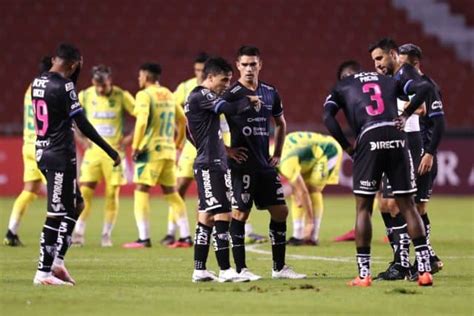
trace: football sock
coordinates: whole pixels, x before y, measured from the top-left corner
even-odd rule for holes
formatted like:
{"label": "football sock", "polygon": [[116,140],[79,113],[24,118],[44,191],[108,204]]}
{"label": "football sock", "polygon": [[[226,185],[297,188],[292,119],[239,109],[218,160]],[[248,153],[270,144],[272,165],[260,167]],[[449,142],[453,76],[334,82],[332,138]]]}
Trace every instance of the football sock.
{"label": "football sock", "polygon": [[370,247],[357,247],[356,249],[357,253],[357,256],[356,254],[358,269],[360,278],[365,278],[371,275],[370,264],[371,266],[371,257],[370,253],[371,249]]}
{"label": "football sock", "polygon": [[386,229],[386,234],[391,246],[393,251],[395,251],[394,242],[393,225],[393,221],[392,217],[390,213],[381,213],[383,221],[385,225]]}
{"label": "football sock", "polygon": [[195,237],[194,252],[194,268],[197,270],[206,270],[206,264],[209,251],[212,228],[200,223],[198,223],[196,227]]}
{"label": "football sock", "polygon": [[430,256],[435,258],[436,254],[434,250],[431,245],[430,239],[431,233],[431,228],[430,221],[428,215],[428,213],[424,213],[426,214],[421,215],[421,217],[425,227],[426,236],[426,240],[428,248],[430,252]]}
{"label": "football sock", "polygon": [[271,219],[269,227],[269,235],[272,247],[273,270],[280,271],[284,267],[285,263],[286,241],[286,222],[277,222]]}
{"label": "football sock", "polygon": [[232,242],[232,251],[237,272],[240,273],[241,269],[246,268],[245,260],[246,262],[245,253],[245,222],[233,219],[231,221],[229,230]]}
{"label": "football sock", "polygon": [[84,208],[80,215],[76,225],[75,231],[77,234],[84,235],[86,226],[86,222],[89,217],[91,213],[91,205],[94,194],[94,189],[91,188],[87,186],[81,186],[80,189],[82,195],[84,200]]}
{"label": "football sock", "polygon": [[105,205],[104,222],[102,234],[110,236],[118,215],[119,202],[119,198],[120,186],[106,186],[105,199]]}
{"label": "football sock", "polygon": [[415,239],[413,239],[413,241],[418,271],[421,274],[425,272],[431,272],[430,257],[430,252],[427,243],[426,237],[419,237]]}
{"label": "football sock", "polygon": [[230,268],[229,249],[229,227],[230,223],[227,221],[215,221],[214,232],[213,231],[214,244],[215,252],[218,264],[221,270],[226,270]]}
{"label": "football sock", "polygon": [[71,244],[71,237],[74,227],[76,223],[76,219],[68,215],[64,216],[60,223],[58,236],[57,241],[58,252],[57,257],[63,260]]}
{"label": "football sock", "polygon": [[8,229],[15,235],[16,235],[22,218],[24,215],[29,205],[37,198],[37,194],[27,191],[23,190],[20,194],[16,199],[13,205],[12,210],[9,221]]}
{"label": "football sock", "polygon": [[57,247],[56,243],[58,239],[59,229],[61,218],[47,217],[41,234],[40,241],[40,253],[38,265],[38,270],[45,272],[50,272],[53,261],[56,256],[57,252]]}
{"label": "football sock", "polygon": [[190,237],[190,232],[189,225],[186,208],[184,201],[178,193],[179,192],[172,192],[174,193],[164,195],[165,199],[169,203],[171,210],[173,213],[174,222],[176,223],[179,228],[181,238]]}
{"label": "football sock", "polygon": [[174,216],[175,215],[171,207],[169,207],[168,210],[168,220],[167,231],[167,235],[171,236],[175,236],[176,231],[178,227],[176,220]]}
{"label": "football sock", "polygon": [[395,248],[394,255],[394,262],[400,264],[404,268],[409,268],[410,266],[409,256],[410,246],[411,240],[407,228],[407,224],[402,216],[399,212],[393,220],[394,248]]}
{"label": "football sock", "polygon": [[149,218],[150,214],[149,193],[147,192],[143,192],[135,189],[134,194],[134,212],[140,240],[146,240],[150,238],[150,227]]}
{"label": "football sock", "polygon": [[293,225],[293,232],[292,237],[296,238],[297,239],[303,239],[304,235],[304,224],[305,212],[303,208],[298,206],[296,200],[293,193],[292,193],[291,198],[291,213]]}
{"label": "football sock", "polygon": [[314,213],[314,233],[313,237],[315,241],[319,239],[320,227],[324,211],[324,207],[323,198],[322,192],[314,192],[310,194],[311,199]]}

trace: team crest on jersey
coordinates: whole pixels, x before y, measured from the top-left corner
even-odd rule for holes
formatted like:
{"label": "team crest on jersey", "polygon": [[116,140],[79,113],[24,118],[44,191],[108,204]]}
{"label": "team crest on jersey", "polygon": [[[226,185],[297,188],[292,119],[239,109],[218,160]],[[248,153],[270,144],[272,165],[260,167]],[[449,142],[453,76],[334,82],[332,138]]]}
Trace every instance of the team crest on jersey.
{"label": "team crest on jersey", "polygon": [[241,196],[241,198],[244,203],[248,203],[250,200],[250,194],[248,193],[242,193]]}
{"label": "team crest on jersey", "polygon": [[69,94],[71,99],[75,101],[79,99],[78,98],[76,93],[73,89]]}
{"label": "team crest on jersey", "polygon": [[73,82],[69,82],[65,84],[65,88],[66,92],[70,91],[74,89],[74,84]]}

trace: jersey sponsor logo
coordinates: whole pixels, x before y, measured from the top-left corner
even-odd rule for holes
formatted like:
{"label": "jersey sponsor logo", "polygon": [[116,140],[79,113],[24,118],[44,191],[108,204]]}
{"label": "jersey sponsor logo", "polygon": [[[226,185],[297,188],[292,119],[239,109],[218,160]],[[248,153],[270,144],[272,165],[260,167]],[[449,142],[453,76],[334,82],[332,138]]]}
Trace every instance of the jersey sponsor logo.
{"label": "jersey sponsor logo", "polygon": [[389,141],[374,141],[376,142],[371,141],[370,144],[371,148],[370,149],[371,151],[385,149],[389,149],[404,148],[405,146],[405,140],[391,140]]}
{"label": "jersey sponsor logo", "polygon": [[79,102],[76,102],[72,104],[71,107],[71,111],[75,110],[75,109],[80,107],[81,106]]}
{"label": "jersey sponsor logo", "polygon": [[268,136],[269,134],[266,128],[267,127],[256,127],[244,126],[242,129],[242,131],[243,135],[248,137],[249,136]]}
{"label": "jersey sponsor logo", "polygon": [[249,117],[248,119],[247,117],[247,122],[251,123],[252,122],[266,122],[267,120],[267,118],[265,117],[254,117],[256,118]]}
{"label": "jersey sponsor logo", "polygon": [[36,140],[35,145],[38,147],[48,147],[50,144],[50,140],[48,139],[46,140]]}
{"label": "jersey sponsor logo", "polygon": [[431,106],[432,110],[436,110],[444,108],[443,107],[443,105],[441,101],[439,100],[435,101],[434,101]]}
{"label": "jersey sponsor logo", "polygon": [[375,180],[361,180],[359,181],[361,188],[362,189],[371,190],[375,190],[377,189],[376,184],[377,186],[377,181]]}
{"label": "jersey sponsor logo", "polygon": [[54,212],[58,212],[65,211],[65,208],[63,204],[61,203],[53,204],[55,203],[51,204],[51,208],[52,208]]}
{"label": "jersey sponsor logo", "polygon": [[73,82],[69,82],[65,84],[65,88],[66,92],[70,91],[74,89],[74,84]]}
{"label": "jersey sponsor logo", "polygon": [[61,203],[62,189],[63,188],[64,174],[63,172],[55,172],[54,177],[54,182],[52,199],[52,203],[55,204]]}
{"label": "jersey sponsor logo", "polygon": [[72,90],[69,94],[69,95],[71,99],[76,101],[77,100],[78,100],[77,94],[76,94],[75,90]]}
{"label": "jersey sponsor logo", "polygon": [[33,91],[32,96],[35,97],[40,98],[44,98],[44,95],[45,91],[41,89],[33,89]]}
{"label": "jersey sponsor logo", "polygon": [[38,88],[45,89],[46,87],[46,85],[49,81],[49,79],[35,79],[32,84],[33,89],[34,88]]}
{"label": "jersey sponsor logo", "polygon": [[203,181],[204,190],[205,202],[209,207],[218,204],[218,200],[213,196],[212,187],[209,170],[207,170],[203,169],[201,173]]}
{"label": "jersey sponsor logo", "polygon": [[115,119],[117,115],[117,113],[113,111],[94,111],[93,114],[93,118],[96,119]]}
{"label": "jersey sponsor logo", "polygon": [[37,149],[39,150],[36,150],[35,158],[38,163],[40,161],[43,154],[43,150],[41,149]]}

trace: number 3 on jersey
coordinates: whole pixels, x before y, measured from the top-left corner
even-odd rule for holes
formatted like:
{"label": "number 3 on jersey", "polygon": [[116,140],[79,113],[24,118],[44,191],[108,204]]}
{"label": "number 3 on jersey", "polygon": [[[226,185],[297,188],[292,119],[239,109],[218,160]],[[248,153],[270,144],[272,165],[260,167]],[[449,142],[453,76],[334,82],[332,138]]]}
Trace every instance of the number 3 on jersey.
{"label": "number 3 on jersey", "polygon": [[362,89],[364,93],[369,93],[370,95],[371,100],[376,102],[376,106],[374,108],[374,105],[370,104],[365,107],[366,111],[370,116],[374,116],[382,114],[384,111],[384,102],[382,98],[380,86],[378,84],[374,83],[367,83],[363,85]]}
{"label": "number 3 on jersey", "polygon": [[[43,100],[33,100],[33,110],[35,114],[36,119],[35,122],[35,128],[37,135],[42,136],[46,134],[48,127],[48,110],[46,102]],[[38,126],[39,122],[41,122],[41,128]]]}

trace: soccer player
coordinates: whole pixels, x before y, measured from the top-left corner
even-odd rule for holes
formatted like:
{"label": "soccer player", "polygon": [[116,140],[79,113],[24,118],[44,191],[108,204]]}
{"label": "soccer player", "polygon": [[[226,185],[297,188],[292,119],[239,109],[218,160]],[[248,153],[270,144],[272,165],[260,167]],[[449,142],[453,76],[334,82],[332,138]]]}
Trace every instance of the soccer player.
{"label": "soccer player", "polygon": [[[226,114],[226,119],[229,125],[231,133],[231,146],[228,151],[230,157],[229,164],[232,176],[232,187],[234,192],[232,221],[230,227],[230,232],[232,240],[232,250],[237,272],[242,276],[256,281],[262,277],[251,272],[246,266],[244,237],[245,233],[245,224],[248,218],[254,201],[258,209],[267,209],[270,214],[269,234],[272,247],[273,264],[272,278],[298,279],[305,278],[307,275],[297,273],[285,264],[286,240],[286,221],[288,214],[282,187],[276,167],[279,164],[286,131],[286,126],[281,99],[275,87],[259,80],[259,74],[262,67],[262,62],[259,49],[253,46],[243,46],[238,49],[236,65],[240,74],[238,81],[232,85],[224,95],[223,99],[232,102],[243,99],[247,95],[253,95],[258,97],[262,104],[246,112],[235,115]],[[275,123],[275,148],[272,157],[269,152],[270,119]]]}
{"label": "soccer player", "polygon": [[40,239],[40,252],[38,268],[33,283],[37,285],[71,285],[75,284],[64,265],[64,259],[71,242],[71,236],[77,219],[83,207],[83,203],[76,181],[76,154],[74,136],[72,125],[73,121],[82,133],[106,152],[111,159],[109,164],[119,165],[121,161],[119,154],[99,135],[87,119],[78,100],[74,83],[77,79],[82,65],[82,56],[77,48],[69,44],[60,44],[53,59],[53,64],[50,70],[35,78],[32,83],[32,101],[35,119],[36,137],[36,158],[39,168],[47,180],[47,216]]}
{"label": "soccer player", "polygon": [[298,131],[291,133],[286,136],[282,152],[281,161],[278,168],[280,173],[288,180],[292,188],[291,203],[291,211],[293,222],[293,235],[288,241],[288,245],[298,246],[303,245],[319,245],[319,234],[321,222],[324,210],[322,191],[326,185],[338,184],[339,180],[339,172],[342,161],[342,149],[334,138],[322,134],[311,132]]}
{"label": "soccer player", "polygon": [[[416,191],[413,164],[407,145],[406,134],[400,131],[407,119],[422,103],[430,88],[428,84],[421,80],[406,81],[393,79],[374,72],[362,72],[358,63],[351,62],[340,65],[337,78],[345,78],[338,82],[324,103],[324,122],[333,137],[340,143],[342,148],[353,158],[353,190],[356,201],[356,237],[358,276],[348,284],[352,286],[370,286],[372,281],[370,266],[370,248],[372,233],[371,218],[374,196],[378,192],[382,174],[386,174],[390,182],[395,199],[402,215],[406,220],[409,234],[412,238],[418,263],[419,278],[417,283],[422,286],[430,286],[433,282],[431,271],[429,250],[422,220],[416,209],[412,195]],[[341,108],[357,138],[357,146],[354,148],[345,136],[335,116]],[[415,94],[409,105],[398,119],[397,96]]]}
{"label": "soccer player", "polygon": [[[380,207],[383,219],[387,229],[387,236],[392,246],[394,253],[394,260],[385,271],[379,274],[376,278],[384,280],[396,280],[403,279],[410,276],[409,248],[410,244],[410,238],[407,228],[407,224],[398,209],[392,197],[390,185],[387,181],[384,181],[383,195],[385,199],[380,199]],[[380,73],[392,76],[397,80],[403,83],[407,83],[411,81],[418,81],[423,79],[415,68],[409,64],[403,64],[399,62],[398,49],[398,45],[391,38],[384,38],[369,47],[369,53],[370,53],[376,69]],[[419,114],[426,110],[424,105],[408,119],[406,124],[404,130],[407,135],[408,147],[413,160],[415,170],[418,170],[421,161],[423,146],[422,136],[420,131]],[[431,257],[432,273],[437,273],[443,264],[437,258]],[[403,112],[408,100],[406,96],[397,102],[399,113]],[[429,90],[428,96],[436,93],[433,85],[428,82]],[[418,210],[421,201],[417,194],[415,194],[415,201]],[[417,187],[419,187],[418,180],[417,176]]]}
{"label": "soccer player", "polygon": [[430,83],[434,88],[425,101],[426,105],[426,112],[420,116],[420,125],[423,144],[420,163],[417,172],[417,192],[415,196],[416,205],[424,224],[433,268],[433,272],[443,268],[443,262],[439,259],[430,243],[431,228],[430,221],[427,210],[427,205],[431,197],[433,184],[437,174],[437,161],[436,156],[437,150],[442,138],[445,128],[444,114],[440,88],[432,79],[421,71],[422,50],[419,46],[410,43],[399,46],[399,63],[403,64],[407,63],[416,68],[422,79]]}
{"label": "soccer player", "polygon": [[[34,121],[34,116],[31,95],[31,84],[27,89],[24,96],[24,117],[23,140],[23,147],[22,149],[24,169],[23,178],[24,185],[23,190],[14,202],[11,213],[7,232],[3,241],[4,245],[15,247],[23,245],[18,236],[18,231],[22,218],[30,204],[36,199],[41,188],[41,184],[45,183],[45,179],[38,167],[35,158],[35,141],[36,137]],[[46,72],[50,69],[52,65],[50,56],[45,56],[41,61],[39,68],[39,74]]]}
{"label": "soccer player", "polygon": [[[134,98],[130,93],[112,84],[112,69],[104,65],[97,65],[92,68],[92,86],[79,93],[79,101],[83,107],[88,119],[104,139],[124,158],[125,154],[124,148],[131,143],[132,134],[124,136],[124,124],[126,112],[133,116],[134,104]],[[125,171],[125,159],[120,165],[113,167],[105,156],[105,154],[99,147],[84,140],[83,142],[87,148],[84,154],[81,166],[80,181],[81,185],[80,189],[83,197],[85,206],[77,222],[72,238],[73,244],[84,245],[84,237],[86,226],[86,222],[90,215],[92,206],[92,199],[98,182],[105,178],[105,210],[101,242],[102,247],[112,247],[111,234],[118,214],[120,186],[126,184]]]}
{"label": "soccer player", "polygon": [[137,93],[134,113],[136,120],[132,145],[132,155],[135,162],[134,179],[136,186],[134,194],[134,211],[139,237],[136,241],[124,244],[123,248],[140,248],[151,247],[150,232],[150,200],[149,191],[155,184],[160,184],[165,199],[175,214],[184,217],[186,212],[185,203],[176,190],[176,146],[174,138],[175,134],[175,124],[176,106],[172,92],[159,84],[161,73],[161,65],[154,63],[145,63],[140,67],[138,79],[139,86],[142,90]]}
{"label": "soccer player", "polygon": [[[232,67],[226,60],[217,57],[206,60],[203,77],[204,81],[191,92],[185,106],[185,111],[188,121],[187,138],[197,149],[197,156],[194,163],[194,172],[197,184],[199,200],[198,221],[195,234],[193,282],[217,281],[222,282],[236,282],[249,281],[249,278],[240,275],[230,266],[229,251],[229,223],[231,219],[231,203],[232,193],[230,173],[227,166],[227,156],[220,130],[220,122],[219,115],[223,113],[230,115],[251,111],[251,101],[260,104],[257,98],[244,98],[238,102],[230,103],[217,97],[229,86],[232,75]],[[220,270],[218,277],[206,269],[206,265],[213,228],[214,246],[217,260]]]}

